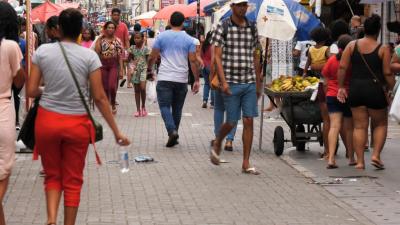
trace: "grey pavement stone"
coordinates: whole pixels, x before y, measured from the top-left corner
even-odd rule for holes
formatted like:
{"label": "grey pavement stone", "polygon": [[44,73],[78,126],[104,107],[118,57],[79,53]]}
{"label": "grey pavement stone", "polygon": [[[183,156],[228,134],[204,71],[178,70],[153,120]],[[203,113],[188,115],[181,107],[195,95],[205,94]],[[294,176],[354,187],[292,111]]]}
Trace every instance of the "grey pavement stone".
{"label": "grey pavement stone", "polygon": [[[133,92],[129,89],[121,88],[118,95],[119,108],[116,118],[121,129],[132,141],[132,145],[127,148],[117,147],[109,128],[104,124],[104,140],[96,145],[105,165],[98,167],[95,162],[93,151],[89,150],[84,178],[84,184],[78,216],[77,224],[87,225],[186,224],[239,224],[252,225],[265,224],[290,225],[311,224],[315,225],[332,224],[344,224],[348,225],[371,224],[359,211],[352,208],[319,186],[308,184],[310,180],[271,153],[271,142],[274,125],[266,124],[264,130],[263,151],[257,151],[259,123],[257,118],[255,125],[254,144],[251,161],[262,173],[259,177],[241,174],[242,145],[241,140],[242,129],[238,128],[233,152],[223,152],[223,156],[229,163],[214,167],[209,161],[209,142],[213,138],[212,109],[201,109],[201,96],[188,94],[180,131],[179,145],[170,149],[165,147],[167,136],[157,105],[147,106],[152,115],[145,118],[134,118]],[[31,155],[19,154],[12,174],[8,191],[4,202],[6,216],[8,224],[43,224],[46,219],[45,201],[43,189],[43,178],[39,177],[40,162],[31,160]],[[129,173],[120,174],[118,161],[120,149],[128,149],[131,160],[135,155],[144,154],[154,157],[156,162],[147,164],[131,163]],[[59,224],[62,220],[62,205],[60,205]],[[96,110],[95,115],[104,123]]]}

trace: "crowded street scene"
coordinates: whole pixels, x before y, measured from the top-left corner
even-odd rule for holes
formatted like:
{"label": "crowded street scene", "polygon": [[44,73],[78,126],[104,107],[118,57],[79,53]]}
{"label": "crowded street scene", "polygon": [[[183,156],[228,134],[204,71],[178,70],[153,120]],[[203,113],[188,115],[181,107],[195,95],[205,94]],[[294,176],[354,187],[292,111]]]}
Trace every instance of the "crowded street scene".
{"label": "crowded street scene", "polygon": [[0,225],[204,225],[231,224],[254,225],[400,225],[400,90],[400,0],[72,0],[0,0]]}

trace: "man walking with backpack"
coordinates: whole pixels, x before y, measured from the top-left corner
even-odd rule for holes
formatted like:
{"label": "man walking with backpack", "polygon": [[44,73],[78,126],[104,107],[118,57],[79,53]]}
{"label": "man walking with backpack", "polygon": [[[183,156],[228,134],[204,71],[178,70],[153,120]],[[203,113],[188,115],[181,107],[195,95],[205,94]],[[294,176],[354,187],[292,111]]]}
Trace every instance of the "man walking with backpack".
{"label": "man walking with backpack", "polygon": [[253,166],[252,168],[249,161],[253,138],[253,118],[258,116],[257,100],[261,95],[261,67],[260,63],[261,49],[258,39],[258,34],[254,23],[249,22],[245,17],[248,7],[248,0],[233,0],[231,4],[232,13],[231,17],[219,23],[216,29],[213,42],[215,46],[215,56],[216,70],[220,80],[227,116],[226,122],[221,126],[219,134],[214,143],[210,158],[211,162],[216,165],[220,164],[219,156],[223,139],[237,123],[240,119],[242,114],[243,123],[244,127],[243,132],[243,154],[242,173],[258,175],[259,173]]}

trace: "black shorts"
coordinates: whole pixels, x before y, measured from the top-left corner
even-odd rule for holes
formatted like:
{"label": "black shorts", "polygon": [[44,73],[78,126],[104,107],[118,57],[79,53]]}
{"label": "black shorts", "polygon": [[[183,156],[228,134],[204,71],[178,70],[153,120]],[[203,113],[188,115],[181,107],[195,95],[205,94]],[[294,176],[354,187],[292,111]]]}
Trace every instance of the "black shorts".
{"label": "black shorts", "polygon": [[372,79],[352,79],[350,83],[348,101],[351,108],[355,107],[364,106],[371,109],[383,109],[387,108],[388,104],[386,100],[386,97],[384,93],[382,88],[378,84],[373,82]]}
{"label": "black shorts", "polygon": [[326,102],[329,114],[330,113],[335,113],[340,112],[342,113],[344,117],[352,117],[352,113],[350,107],[347,103],[342,103],[338,101],[336,96],[327,96],[326,98]]}

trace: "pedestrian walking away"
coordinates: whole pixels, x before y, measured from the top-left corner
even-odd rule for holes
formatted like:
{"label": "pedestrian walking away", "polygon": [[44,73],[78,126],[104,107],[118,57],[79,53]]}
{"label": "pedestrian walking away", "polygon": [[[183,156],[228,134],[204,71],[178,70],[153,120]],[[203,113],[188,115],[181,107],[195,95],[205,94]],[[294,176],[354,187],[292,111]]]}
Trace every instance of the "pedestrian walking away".
{"label": "pedestrian walking away", "polygon": [[156,59],[161,55],[161,62],[158,75],[157,94],[159,106],[163,120],[169,136],[166,146],[171,147],[175,146],[178,142],[179,135],[178,132],[182,114],[182,110],[187,93],[188,75],[189,67],[188,62],[189,60],[194,77],[194,83],[192,89],[193,94],[199,92],[199,76],[198,61],[196,55],[196,47],[192,38],[184,32],[182,32],[183,25],[185,18],[183,14],[179,12],[174,12],[170,18],[170,23],[173,29],[162,32],[157,38],[153,46],[152,52],[149,58],[148,67],[148,72],[152,74],[152,69]]}
{"label": "pedestrian walking away", "polygon": [[118,78],[118,68],[121,75],[123,68],[122,57],[122,53],[123,49],[121,43],[115,36],[115,24],[110,21],[105,23],[103,30],[103,35],[97,40],[95,50],[100,57],[102,65],[101,69],[103,86],[105,92],[111,103],[112,110],[113,114],[117,114],[116,103],[117,88]]}
{"label": "pedestrian walking away", "polygon": [[321,111],[321,115],[323,120],[323,138],[324,152],[320,155],[326,159],[327,159],[328,155],[328,136],[330,127],[329,120],[329,115],[326,103],[324,87],[324,81],[322,76],[321,78],[321,72],[330,55],[329,49],[326,45],[330,37],[329,30],[325,28],[320,27],[313,30],[310,35],[312,40],[316,42],[316,45],[309,48],[308,58],[303,73],[303,77],[306,77],[308,73],[308,69],[310,66],[313,75],[321,79],[318,88],[318,94],[317,99]]}
{"label": "pedestrian walking away", "polygon": [[[337,72],[339,68],[339,65],[343,50],[352,39],[350,35],[346,34],[339,37],[338,42],[339,53],[330,57],[330,58],[323,68],[322,73],[325,79],[327,88],[326,97],[327,106],[329,114],[330,126],[328,138],[328,146],[329,152],[327,169],[333,169],[338,167],[335,160],[335,156],[337,145],[337,140],[340,132],[347,151],[346,155],[349,159],[348,166],[355,166],[355,162],[352,142],[353,128],[352,115],[348,103],[342,103],[337,100],[338,85],[337,76]],[[348,91],[350,76],[351,78],[351,72],[349,69],[346,73],[345,82],[345,87]]]}
{"label": "pedestrian walking away", "polygon": [[[90,85],[91,94],[97,107],[114,134],[116,142],[120,145],[128,145],[129,141],[119,130],[112,115],[107,97],[102,87],[101,62],[95,52],[79,45],[77,41],[82,29],[82,15],[78,10],[70,8],[62,11],[59,17],[59,27],[61,31],[61,42],[43,45],[38,48],[33,57],[31,73],[27,87],[27,96],[33,98],[41,96],[35,124],[35,141],[34,158],[39,154],[45,173],[44,181],[47,207],[47,224],[56,224],[59,204],[62,193],[64,198],[64,225],[71,225],[75,224],[80,198],[80,194],[83,182],[83,171],[89,143],[94,143],[94,127],[86,111],[70,70],[74,72],[80,89],[87,100]],[[65,58],[63,55],[61,46],[65,49]],[[67,58],[71,63],[71,69],[67,64]],[[46,86],[41,88],[42,81]]]}
{"label": "pedestrian walking away", "polygon": [[207,33],[206,38],[201,48],[201,57],[204,65],[202,70],[202,74],[204,79],[203,94],[203,101],[202,108],[207,108],[208,99],[209,99],[211,93],[210,104],[212,108],[214,105],[214,90],[211,90],[210,83],[210,76],[211,56],[212,47],[211,44],[212,33],[211,31]]}
{"label": "pedestrian walking away", "polygon": [[135,101],[137,110],[134,114],[135,117],[143,117],[147,116],[147,113],[145,105],[146,101],[146,89],[147,67],[147,63],[148,57],[150,53],[149,49],[144,43],[144,33],[134,32],[135,45],[132,45],[129,50],[131,60],[134,68],[133,73],[131,76],[132,77],[130,81],[134,86],[135,94]]}
{"label": "pedestrian walking away", "polygon": [[3,205],[4,196],[5,196],[12,168],[15,162],[16,141],[15,122],[15,110],[11,101],[11,89],[13,84],[18,89],[22,88],[24,81],[24,73],[21,65],[23,57],[18,44],[19,39],[18,34],[18,22],[17,15],[12,6],[5,2],[0,2],[0,119],[0,187],[0,224],[5,224]]}
{"label": "pedestrian walking away", "polygon": [[220,22],[217,26],[213,42],[215,46],[215,58],[216,68],[222,87],[222,94],[227,115],[226,121],[222,126],[212,148],[210,158],[211,162],[216,165],[220,165],[220,156],[222,142],[228,133],[236,126],[239,119],[243,118],[243,155],[242,172],[257,175],[260,173],[250,165],[250,155],[253,139],[253,118],[258,116],[257,101],[261,94],[262,89],[261,84],[261,67],[260,63],[261,47],[259,43],[257,30],[255,24],[249,22],[245,17],[248,7],[248,0],[235,0],[231,2],[232,16]]}
{"label": "pedestrian walking away", "polygon": [[[369,118],[371,118],[371,122],[373,126],[373,152],[371,156],[371,164],[378,169],[384,169],[384,165],[381,159],[381,154],[387,137],[388,119],[388,101],[386,97],[383,84],[389,91],[394,88],[395,80],[390,68],[390,64],[391,54],[388,46],[383,46],[377,41],[381,28],[381,18],[377,15],[373,15],[366,19],[364,26],[365,37],[352,42],[348,45],[343,53],[338,74],[339,88],[337,96],[341,102],[348,101],[352,111],[354,127],[353,136],[353,144],[357,157],[357,164],[355,168],[360,169],[365,169],[364,152],[364,146],[366,142],[368,131]],[[351,77],[349,91],[347,92],[344,86],[345,74],[348,68],[351,68]]]}

